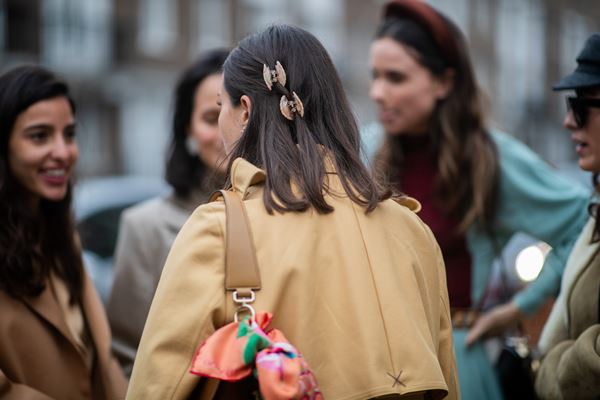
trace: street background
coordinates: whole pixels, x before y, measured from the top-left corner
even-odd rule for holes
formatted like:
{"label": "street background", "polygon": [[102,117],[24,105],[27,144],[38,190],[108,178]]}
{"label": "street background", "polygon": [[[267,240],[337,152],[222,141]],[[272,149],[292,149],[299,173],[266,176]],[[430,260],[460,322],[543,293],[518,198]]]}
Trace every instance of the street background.
{"label": "street background", "polygon": [[[369,78],[368,52],[383,1],[366,0],[0,0],[0,70],[25,62],[41,63],[64,76],[73,87],[78,107],[80,157],[78,179],[107,175],[132,174],[161,177],[166,143],[168,138],[172,89],[179,72],[202,51],[217,46],[233,47],[240,38],[271,23],[291,23],[308,29],[324,43],[339,70],[361,125],[367,126],[375,120],[374,108],[368,97]],[[560,126],[565,111],[564,94],[553,93],[550,88],[557,79],[574,68],[576,55],[591,32],[600,30],[600,3],[595,0],[436,0],[430,2],[448,15],[463,29],[469,40],[479,79],[489,98],[493,125],[519,137],[549,162],[563,169],[576,169],[574,152],[567,132]]]}

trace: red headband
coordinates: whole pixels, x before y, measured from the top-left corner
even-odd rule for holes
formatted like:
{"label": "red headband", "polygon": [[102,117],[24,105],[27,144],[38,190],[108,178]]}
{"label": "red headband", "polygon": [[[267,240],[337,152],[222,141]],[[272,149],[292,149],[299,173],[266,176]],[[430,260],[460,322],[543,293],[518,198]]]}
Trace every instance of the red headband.
{"label": "red headband", "polygon": [[384,6],[383,13],[383,18],[397,17],[400,18],[408,18],[418,23],[431,34],[434,40],[452,67],[456,67],[458,59],[458,50],[456,42],[449,26],[439,12],[423,1],[419,0],[391,0]]}

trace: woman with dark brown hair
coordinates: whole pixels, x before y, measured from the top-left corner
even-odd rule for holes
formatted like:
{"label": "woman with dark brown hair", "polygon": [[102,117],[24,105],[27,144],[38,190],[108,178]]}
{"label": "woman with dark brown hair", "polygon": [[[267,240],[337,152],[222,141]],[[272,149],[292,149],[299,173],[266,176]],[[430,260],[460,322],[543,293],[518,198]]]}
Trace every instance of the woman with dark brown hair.
{"label": "woman with dark brown hair", "polygon": [[[534,313],[550,296],[558,294],[561,272],[572,245],[586,218],[584,210],[590,194],[563,179],[529,149],[508,135],[489,129],[464,36],[449,19],[424,2],[417,0],[390,1],[384,8],[384,16],[371,47],[370,60],[373,76],[370,94],[378,107],[380,123],[385,131],[385,141],[375,158],[375,170],[381,181],[418,199],[422,204],[421,218],[430,226],[441,247],[446,266],[448,286],[453,317],[455,346],[462,396],[466,399],[499,399],[501,395],[495,372],[487,359],[481,339],[501,332],[520,315]],[[480,314],[486,295],[492,262],[513,235],[522,231],[553,246],[539,278],[507,303]]]}
{"label": "woman with dark brown hair", "polygon": [[[301,29],[285,25],[274,26],[242,40],[225,61],[220,100],[219,128],[229,157],[230,187],[243,201],[262,284],[259,291],[244,290],[256,310],[273,313],[272,327],[281,330],[312,368],[321,392],[287,398],[364,400],[379,397],[389,399],[407,395],[412,399],[458,399],[443,262],[432,234],[412,210],[419,206],[414,200],[404,199],[401,206],[380,189],[361,161],[359,132],[340,80],[328,53],[314,36]],[[169,254],[140,343],[128,394],[131,399],[188,399],[192,394],[204,399],[255,399],[249,391],[245,397],[226,395],[227,384],[211,394],[207,378],[189,373],[197,349],[213,332],[233,320],[238,298],[225,290],[226,238],[236,236],[234,214],[217,201],[199,207],[185,224]]]}
{"label": "woman with dark brown hair", "polygon": [[127,383],[110,351],[110,332],[101,302],[83,268],[80,248],[77,243],[71,211],[71,179],[78,156],[76,137],[75,109],[67,85],[43,68],[32,66],[16,68],[0,76],[0,399],[60,399],[114,399],[124,396]]}

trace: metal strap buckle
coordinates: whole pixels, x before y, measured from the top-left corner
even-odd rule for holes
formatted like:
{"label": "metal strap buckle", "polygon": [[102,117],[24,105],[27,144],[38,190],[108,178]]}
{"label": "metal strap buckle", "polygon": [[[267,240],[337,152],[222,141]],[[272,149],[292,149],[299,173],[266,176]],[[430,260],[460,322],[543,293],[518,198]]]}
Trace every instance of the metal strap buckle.
{"label": "metal strap buckle", "polygon": [[237,290],[236,289],[233,293],[233,301],[236,303],[244,305],[248,303],[253,303],[255,300],[255,292],[252,290],[249,291],[250,295],[250,297],[246,297],[240,296]]}

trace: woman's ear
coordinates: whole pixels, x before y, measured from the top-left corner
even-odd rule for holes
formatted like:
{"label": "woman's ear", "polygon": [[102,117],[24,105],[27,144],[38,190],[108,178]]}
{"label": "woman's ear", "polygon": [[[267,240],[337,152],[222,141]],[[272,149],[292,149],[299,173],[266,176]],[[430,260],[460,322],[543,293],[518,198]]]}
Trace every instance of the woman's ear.
{"label": "woman's ear", "polygon": [[242,126],[246,126],[248,122],[252,107],[252,102],[249,96],[245,95],[242,95],[240,99],[240,104],[242,108],[241,121]]}
{"label": "woman's ear", "polygon": [[436,96],[439,101],[445,99],[452,90],[454,85],[455,73],[455,69],[447,68],[441,76],[437,77],[436,82]]}

